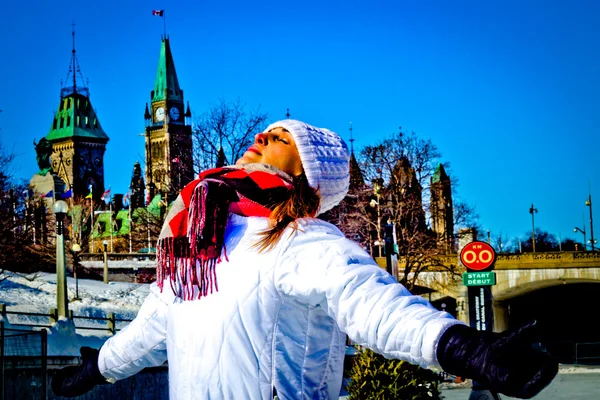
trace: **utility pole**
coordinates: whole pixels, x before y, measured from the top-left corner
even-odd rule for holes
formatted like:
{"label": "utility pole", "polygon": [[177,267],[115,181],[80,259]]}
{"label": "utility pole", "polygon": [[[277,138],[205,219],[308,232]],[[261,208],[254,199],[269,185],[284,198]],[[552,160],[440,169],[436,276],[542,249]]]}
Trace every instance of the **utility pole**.
{"label": "utility pole", "polygon": [[534,214],[538,212],[539,211],[535,208],[533,202],[529,210],[529,214],[530,212],[532,216],[532,250],[535,254],[535,231]]}
{"label": "utility pole", "polygon": [[591,250],[595,252],[595,243],[593,229],[593,220],[592,205],[591,192],[589,186],[588,187],[588,198],[585,203],[586,206],[589,206],[590,222],[590,232],[591,240],[590,238],[591,246]]}

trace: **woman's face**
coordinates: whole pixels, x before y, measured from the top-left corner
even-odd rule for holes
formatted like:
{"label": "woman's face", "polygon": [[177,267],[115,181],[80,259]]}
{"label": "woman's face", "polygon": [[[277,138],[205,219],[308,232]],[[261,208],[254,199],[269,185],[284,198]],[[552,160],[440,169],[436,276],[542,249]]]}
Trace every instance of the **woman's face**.
{"label": "woman's face", "polygon": [[241,158],[237,160],[236,165],[251,163],[262,163],[271,165],[283,171],[292,176],[298,176],[303,172],[300,156],[294,140],[291,134],[285,129],[278,127],[268,132],[264,132],[256,135],[254,144],[250,146]]}

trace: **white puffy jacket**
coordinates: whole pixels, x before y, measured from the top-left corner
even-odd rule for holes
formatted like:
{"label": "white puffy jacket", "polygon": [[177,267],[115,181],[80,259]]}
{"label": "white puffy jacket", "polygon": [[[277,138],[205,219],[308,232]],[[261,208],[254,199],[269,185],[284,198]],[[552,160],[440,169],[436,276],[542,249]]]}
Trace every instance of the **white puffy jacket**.
{"label": "white puffy jacket", "polygon": [[108,379],[123,379],[149,366],[162,365],[168,358],[170,399],[272,399],[274,387],[280,399],[338,399],[341,387],[346,334],[354,341],[388,357],[402,359],[426,367],[438,365],[435,350],[440,335],[449,326],[459,322],[446,313],[437,311],[422,297],[412,295],[374,262],[369,255],[332,225],[317,219],[299,220],[299,229],[292,233],[286,232],[275,248],[268,252],[258,253],[252,246],[257,240],[257,233],[268,227],[266,218],[231,215],[226,232],[226,256],[217,267],[218,291],[194,301],[184,301],[174,297],[169,283],[165,282],[162,294],[155,283],[134,321],[104,344],[100,351],[99,370]]}

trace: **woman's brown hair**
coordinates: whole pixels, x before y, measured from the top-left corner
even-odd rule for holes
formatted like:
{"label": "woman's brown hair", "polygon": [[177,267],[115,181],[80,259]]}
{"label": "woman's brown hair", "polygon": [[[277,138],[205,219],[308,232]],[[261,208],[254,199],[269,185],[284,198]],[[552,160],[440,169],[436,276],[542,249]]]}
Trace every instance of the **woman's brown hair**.
{"label": "woman's brown hair", "polygon": [[261,238],[255,245],[260,252],[267,251],[274,247],[281,237],[288,225],[291,225],[293,230],[297,229],[297,219],[307,217],[314,217],[316,214],[320,205],[320,196],[316,190],[310,187],[306,176],[304,172],[300,175],[293,178],[293,184],[294,188],[291,193],[289,198],[274,207],[269,220],[269,228],[260,233]]}

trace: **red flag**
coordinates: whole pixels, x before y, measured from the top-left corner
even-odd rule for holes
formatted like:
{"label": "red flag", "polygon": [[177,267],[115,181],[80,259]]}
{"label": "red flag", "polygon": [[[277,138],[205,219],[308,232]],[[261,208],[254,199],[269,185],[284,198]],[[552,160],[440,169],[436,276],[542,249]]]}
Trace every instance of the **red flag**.
{"label": "red flag", "polygon": [[158,16],[162,17],[164,13],[164,10],[153,10],[152,13],[153,16]]}
{"label": "red flag", "polygon": [[176,157],[172,159],[172,162],[175,163],[180,163],[180,158],[178,157]]}

